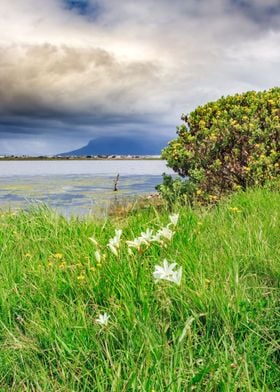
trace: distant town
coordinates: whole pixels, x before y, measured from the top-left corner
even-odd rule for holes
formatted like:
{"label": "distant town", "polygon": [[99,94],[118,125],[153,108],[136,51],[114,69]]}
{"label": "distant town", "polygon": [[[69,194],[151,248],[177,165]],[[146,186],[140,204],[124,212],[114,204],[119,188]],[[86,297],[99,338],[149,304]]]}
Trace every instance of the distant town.
{"label": "distant town", "polygon": [[161,155],[87,155],[77,156],[55,155],[42,155],[38,156],[22,155],[0,155],[0,160],[57,160],[131,160],[157,160],[161,159]]}

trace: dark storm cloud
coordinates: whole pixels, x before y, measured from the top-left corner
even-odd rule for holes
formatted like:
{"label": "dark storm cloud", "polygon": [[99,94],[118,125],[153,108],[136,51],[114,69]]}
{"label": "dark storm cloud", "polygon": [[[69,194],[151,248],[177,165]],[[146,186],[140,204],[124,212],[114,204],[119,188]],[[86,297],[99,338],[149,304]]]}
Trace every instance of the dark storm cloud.
{"label": "dark storm cloud", "polygon": [[83,49],[64,46],[42,45],[40,46],[20,46],[20,54],[14,46],[3,49],[0,61],[0,96],[1,108],[0,131],[11,129],[11,133],[18,132],[21,127],[23,133],[32,133],[33,131],[45,133],[47,128],[49,133],[57,132],[58,125],[54,129],[52,123],[56,122],[63,129],[67,126],[68,132],[75,132],[75,125],[105,126],[111,124],[144,123],[148,121],[149,113],[144,116],[137,111],[137,107],[132,107],[131,102],[137,101],[139,91],[148,87],[157,81],[157,68],[154,64],[141,62],[118,62],[113,55],[104,50],[96,48],[88,49]]}
{"label": "dark storm cloud", "polygon": [[252,20],[259,25],[268,28],[279,28],[280,24],[280,1],[276,0],[266,0],[232,0],[232,6],[241,13],[243,13],[247,18]]}

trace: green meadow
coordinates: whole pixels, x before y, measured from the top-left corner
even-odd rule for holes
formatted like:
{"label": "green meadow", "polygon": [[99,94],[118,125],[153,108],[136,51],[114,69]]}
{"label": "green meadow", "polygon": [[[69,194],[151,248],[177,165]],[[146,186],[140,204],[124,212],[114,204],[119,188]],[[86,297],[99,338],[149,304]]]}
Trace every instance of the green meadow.
{"label": "green meadow", "polygon": [[[94,217],[66,219],[45,208],[15,212],[2,212],[0,219],[0,391],[141,391],[145,392],[214,391],[280,391],[279,292],[280,250],[280,193],[271,189],[262,188],[238,193],[214,206],[197,208],[177,207],[171,213],[166,206],[133,208],[125,215],[95,222]],[[173,234],[171,239],[165,238],[142,245],[139,249],[129,248],[126,242],[138,237],[149,228],[155,233],[168,225]],[[160,278],[156,283],[153,273],[156,265],[161,266],[164,259],[182,269],[182,279],[178,283]],[[115,255],[107,245],[115,235],[115,229],[123,229]],[[170,224],[169,215],[179,213],[178,225]],[[110,317],[102,323],[99,318],[106,313]]]}

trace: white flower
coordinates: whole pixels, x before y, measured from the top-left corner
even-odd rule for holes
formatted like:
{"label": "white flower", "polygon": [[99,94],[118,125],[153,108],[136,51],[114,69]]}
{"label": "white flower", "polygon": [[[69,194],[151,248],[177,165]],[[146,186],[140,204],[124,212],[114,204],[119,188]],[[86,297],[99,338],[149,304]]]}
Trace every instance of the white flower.
{"label": "white flower", "polygon": [[162,266],[158,265],[155,266],[155,271],[153,272],[153,276],[156,282],[156,283],[160,280],[167,280],[175,283],[178,285],[180,284],[182,276],[182,267],[180,267],[177,271],[173,271],[177,264],[173,263],[169,264],[167,260],[165,259],[163,260],[163,264]]}
{"label": "white flower", "polygon": [[115,230],[115,237],[113,237],[113,238],[109,240],[109,244],[110,244],[115,247],[118,248],[119,248],[121,235],[122,234],[122,230],[121,229],[119,230]]}
{"label": "white flower", "polygon": [[106,245],[109,247],[113,254],[116,254],[114,255],[118,256],[118,249],[120,245],[120,240],[122,232],[122,230],[121,229],[117,230],[116,228],[115,233],[115,237],[114,237],[108,241],[110,242]]}
{"label": "white flower", "polygon": [[153,237],[153,230],[152,230],[148,228],[146,231],[147,232],[141,232],[141,236],[138,238],[142,238],[145,242],[146,240],[147,244],[151,241],[152,241]]}
{"label": "white flower", "polygon": [[175,271],[173,275],[173,279],[172,281],[178,285],[180,285],[182,277],[182,267],[180,266],[176,272]]}
{"label": "white flower", "polygon": [[132,241],[126,241],[127,244],[129,248],[137,248],[135,249],[140,250],[142,244],[145,243],[146,245],[146,241],[141,237],[137,237],[139,238],[136,238]]}
{"label": "white flower", "polygon": [[110,317],[110,315],[109,315],[105,312],[104,314],[100,314],[98,318],[95,320],[98,324],[106,326],[108,323],[108,321]]}
{"label": "white flower", "polygon": [[161,279],[165,279],[168,280],[173,279],[174,272],[173,269],[175,268],[176,264],[177,263],[171,263],[170,265],[166,259],[163,260],[163,264],[162,266],[158,265],[155,266],[155,270],[153,273],[154,278],[157,280]]}
{"label": "white flower", "polygon": [[94,255],[97,262],[100,263],[101,259],[101,254],[99,250],[98,250],[94,252]]}
{"label": "white flower", "polygon": [[171,240],[174,233],[174,232],[167,227],[163,227],[162,229],[158,230],[158,232],[152,237],[152,241],[157,242],[161,244],[163,243],[162,238],[166,239],[170,241]]}
{"label": "white flower", "polygon": [[161,239],[161,234],[162,233],[158,232],[152,237],[152,241],[155,242],[157,242],[162,243],[163,241]]}
{"label": "white flower", "polygon": [[114,255],[118,256],[118,249],[113,245],[111,244],[113,243],[109,243],[108,246],[110,250],[111,250]]}
{"label": "white flower", "polygon": [[169,219],[171,224],[174,226],[176,226],[179,218],[179,214],[172,214],[174,215],[169,215]]}
{"label": "white flower", "polygon": [[114,239],[119,242],[120,242],[120,240],[122,233],[122,229],[116,229],[115,231],[115,235]]}
{"label": "white flower", "polygon": [[157,232],[157,233],[159,236],[164,238],[170,241],[171,240],[174,233],[174,232],[167,227],[163,227],[162,229]]}

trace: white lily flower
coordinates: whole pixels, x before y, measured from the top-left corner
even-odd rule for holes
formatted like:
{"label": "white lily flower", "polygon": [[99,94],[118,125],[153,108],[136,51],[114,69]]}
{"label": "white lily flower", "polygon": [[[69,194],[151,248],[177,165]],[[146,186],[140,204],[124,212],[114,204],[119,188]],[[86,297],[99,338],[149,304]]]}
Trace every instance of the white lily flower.
{"label": "white lily flower", "polygon": [[110,239],[108,244],[112,244],[111,245],[118,248],[119,246],[119,240],[114,237],[115,238]]}
{"label": "white lily flower", "polygon": [[101,261],[101,254],[99,250],[98,250],[94,252],[94,255],[97,262],[100,263]]}
{"label": "white lily flower", "polygon": [[115,233],[115,237],[114,237],[108,241],[110,242],[106,245],[109,247],[113,254],[116,254],[114,255],[118,256],[118,251],[120,244],[120,240],[122,232],[122,230],[121,229],[117,230],[116,228]]}
{"label": "white lily flower", "polygon": [[171,224],[174,226],[176,226],[178,222],[179,216],[179,214],[172,214],[174,215],[169,215],[169,219]]}
{"label": "white lily flower", "polygon": [[111,239],[109,240],[109,244],[110,244],[115,247],[118,248],[119,248],[121,235],[122,234],[122,230],[121,229],[119,230],[115,230],[115,236]]}
{"label": "white lily flower", "polygon": [[142,244],[147,242],[141,237],[137,237],[139,238],[136,238],[132,241],[126,241],[127,244],[129,248],[135,248],[139,250]]}
{"label": "white lily flower", "polygon": [[182,277],[182,267],[179,267],[177,271],[176,272],[175,271],[173,275],[173,279],[172,281],[178,285],[180,285]]}
{"label": "white lily flower", "polygon": [[120,242],[120,240],[122,233],[122,229],[116,229],[115,232],[115,237],[114,237],[116,241]]}
{"label": "white lily flower", "polygon": [[171,240],[174,233],[174,232],[167,227],[164,227],[160,230],[159,230],[157,234],[166,239],[170,241]]}
{"label": "white lily flower", "polygon": [[152,237],[152,241],[154,242],[157,242],[161,244],[163,241],[161,239],[161,234],[162,233],[158,232]]}
{"label": "white lily flower", "polygon": [[109,315],[105,312],[104,314],[100,314],[98,318],[95,320],[98,324],[106,326],[108,323],[108,321],[110,317],[110,315]]}
{"label": "white lily flower", "polygon": [[111,251],[114,255],[118,256],[118,249],[111,243],[109,243],[108,246]]}
{"label": "white lily flower", "polygon": [[170,278],[173,279],[174,271],[172,270],[176,267],[176,263],[171,263],[170,265],[166,259],[163,260],[163,264],[162,266],[158,265],[155,266],[155,270],[153,273],[154,278],[157,280],[161,279],[170,280]]}
{"label": "white lily flower", "polygon": [[153,276],[156,282],[156,283],[160,280],[167,280],[177,284],[178,285],[180,284],[182,276],[182,267],[181,267],[176,271],[173,269],[175,268],[177,264],[172,262],[170,265],[166,259],[163,260],[163,264],[162,266],[158,265],[155,266],[155,271],[153,272]]}
{"label": "white lily flower", "polygon": [[147,244],[153,240],[153,230],[152,230],[148,228],[145,232],[141,232],[141,236],[138,238],[142,238],[145,242],[146,240]]}

